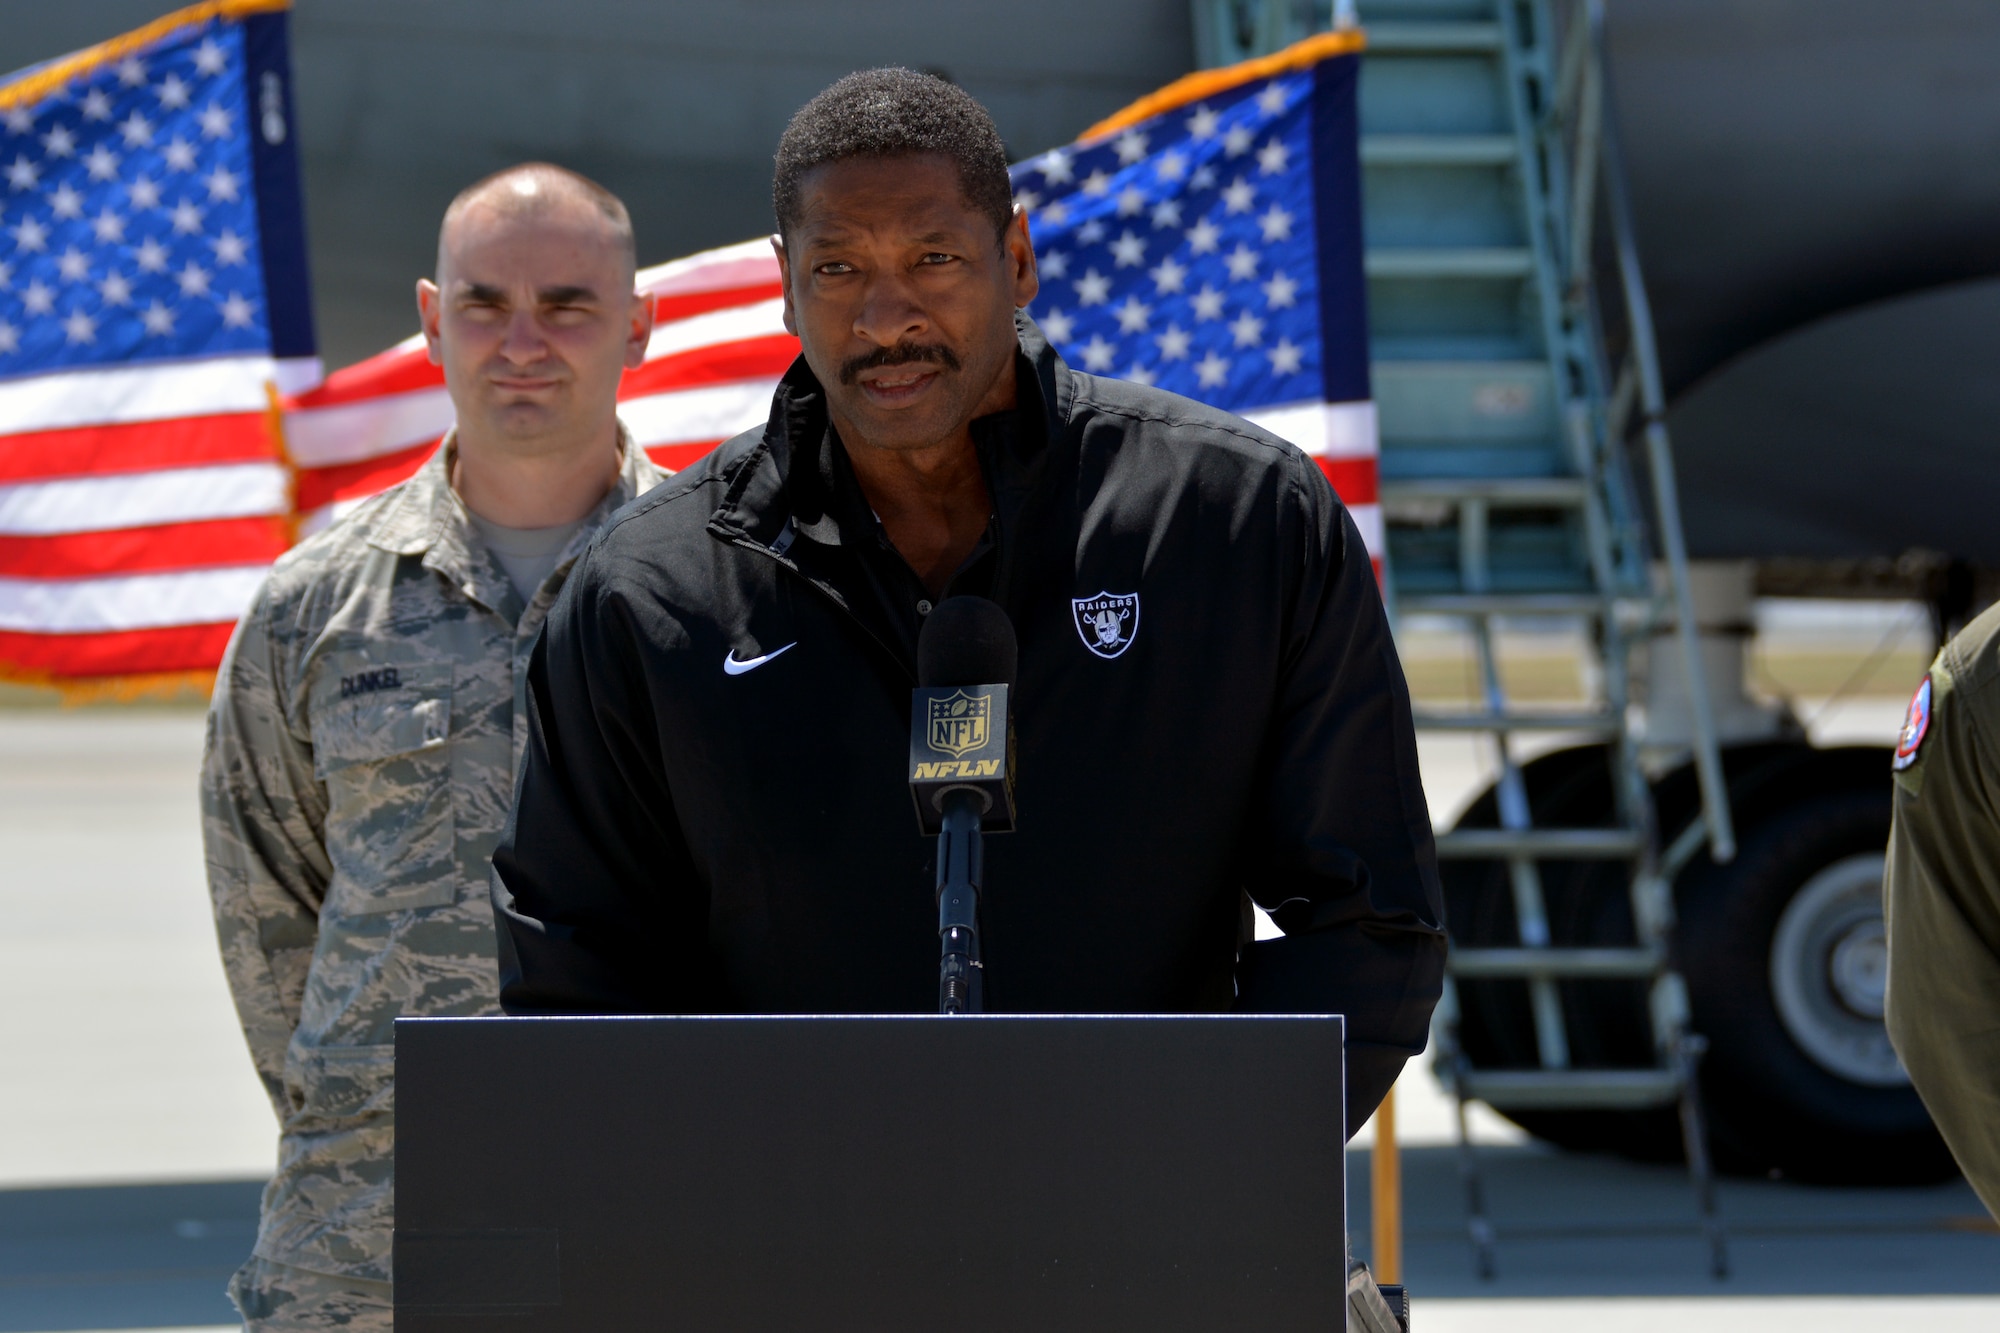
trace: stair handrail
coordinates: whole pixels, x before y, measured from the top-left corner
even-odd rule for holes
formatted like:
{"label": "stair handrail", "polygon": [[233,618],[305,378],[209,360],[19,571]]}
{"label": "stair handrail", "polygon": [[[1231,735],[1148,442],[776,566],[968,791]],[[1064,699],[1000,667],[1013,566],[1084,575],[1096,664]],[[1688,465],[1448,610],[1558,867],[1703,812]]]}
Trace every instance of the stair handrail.
{"label": "stair handrail", "polygon": [[[1736,844],[1713,709],[1703,669],[1671,439],[1665,420],[1666,407],[1655,330],[1638,250],[1609,63],[1604,0],[1577,0],[1589,54],[1577,94],[1585,104],[1577,128],[1596,170],[1578,172],[1576,189],[1602,188],[1627,324],[1626,364],[1615,378],[1614,398],[1624,397],[1627,383],[1634,383],[1662,556],[1667,567],[1677,640],[1686,674],[1694,734],[1692,746],[1711,858],[1720,864],[1733,860]],[[1590,225],[1587,221],[1572,232],[1572,282],[1591,281]],[[1574,214],[1580,218],[1595,216],[1590,198],[1578,197]],[[1606,425],[1622,437],[1625,411],[1618,411]]]}

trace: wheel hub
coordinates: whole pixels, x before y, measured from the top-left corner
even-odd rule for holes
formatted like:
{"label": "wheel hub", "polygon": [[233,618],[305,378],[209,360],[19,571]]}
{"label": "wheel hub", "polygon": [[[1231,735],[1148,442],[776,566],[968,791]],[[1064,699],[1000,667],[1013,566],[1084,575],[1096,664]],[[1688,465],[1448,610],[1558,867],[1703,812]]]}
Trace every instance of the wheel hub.
{"label": "wheel hub", "polygon": [[1888,957],[1885,922],[1877,918],[1858,923],[1847,931],[1834,946],[1830,962],[1830,979],[1837,998],[1856,1016],[1880,1021],[1884,1015]]}
{"label": "wheel hub", "polygon": [[1882,909],[1883,854],[1865,853],[1843,859],[1821,869],[1798,889],[1780,917],[1771,945],[1770,977],[1775,1005],[1788,1035],[1811,1060],[1838,1077],[1871,1087],[1907,1086],[1909,1080],[1889,1041],[1883,1019],[1887,966],[1886,934]]}

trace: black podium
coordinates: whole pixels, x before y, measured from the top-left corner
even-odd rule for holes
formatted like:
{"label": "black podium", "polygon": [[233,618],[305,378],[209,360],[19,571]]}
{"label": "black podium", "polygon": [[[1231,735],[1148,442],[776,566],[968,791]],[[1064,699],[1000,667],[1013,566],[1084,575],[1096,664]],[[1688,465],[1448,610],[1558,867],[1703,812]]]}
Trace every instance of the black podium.
{"label": "black podium", "polygon": [[399,1331],[812,1330],[816,1333],[1255,1330],[1341,1330],[1346,1276],[1341,1019],[1334,1017],[910,1017],[870,1018],[408,1019],[397,1023],[396,1323]]}

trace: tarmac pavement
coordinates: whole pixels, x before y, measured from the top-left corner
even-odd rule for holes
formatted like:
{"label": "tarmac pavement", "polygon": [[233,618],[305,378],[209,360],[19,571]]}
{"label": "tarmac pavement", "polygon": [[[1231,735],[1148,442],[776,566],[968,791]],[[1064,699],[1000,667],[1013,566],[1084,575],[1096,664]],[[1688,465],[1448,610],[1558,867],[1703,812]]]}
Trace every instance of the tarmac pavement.
{"label": "tarmac pavement", "polygon": [[[252,1243],[260,1182],[272,1162],[276,1125],[243,1051],[217,960],[203,883],[193,784],[203,725],[194,711],[0,712],[0,1070],[0,1333],[66,1330],[210,1330],[232,1325],[222,1285]],[[2000,1329],[2000,1233],[1963,1183],[1913,1190],[1830,1190],[1762,1180],[1722,1182],[1735,1272],[1722,1284],[1708,1278],[1686,1178],[1679,1170],[1552,1152],[1488,1112],[1474,1121],[1499,1240],[1497,1280],[1479,1282],[1466,1247],[1448,1103],[1427,1071],[1412,1069],[1398,1092],[1406,1187],[1406,1275],[1424,1333],[1700,1329],[1702,1333],[1830,1333],[1905,1327],[1935,1333]],[[1482,781],[1486,767],[1470,744],[1426,738],[1422,755],[1435,816],[1446,821]],[[1862,699],[1818,719],[1823,740],[1893,737],[1901,702]],[[1357,1253],[1368,1250],[1366,1129],[1350,1156],[1351,1226]]]}
{"label": "tarmac pavement", "polygon": [[0,1061],[14,1094],[0,1102],[0,1186],[262,1177],[275,1163],[275,1120],[243,1047],[221,970],[206,895],[195,793],[204,719],[194,710],[0,711]]}

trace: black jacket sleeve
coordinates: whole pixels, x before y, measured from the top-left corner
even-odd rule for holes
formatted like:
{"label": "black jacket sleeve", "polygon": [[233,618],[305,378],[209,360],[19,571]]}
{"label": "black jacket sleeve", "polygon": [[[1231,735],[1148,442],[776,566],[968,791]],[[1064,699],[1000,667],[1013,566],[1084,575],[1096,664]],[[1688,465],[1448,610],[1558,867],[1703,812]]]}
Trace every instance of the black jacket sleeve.
{"label": "black jacket sleeve", "polygon": [[509,1014],[702,1013],[711,991],[705,983],[707,901],[681,830],[663,766],[643,653],[662,625],[636,626],[634,602],[606,572],[593,547],[573,569],[532,657],[529,678],[529,739],[511,816],[493,856],[492,888],[498,938],[502,1009]]}
{"label": "black jacket sleeve", "polygon": [[1245,888],[1274,918],[1284,936],[1246,945],[1238,973],[1238,1011],[1340,1013],[1347,1018],[1347,1129],[1350,1137],[1374,1110],[1408,1059],[1424,1050],[1432,1011],[1441,995],[1446,943],[1435,848],[1420,777],[1408,691],[1370,562],[1359,533],[1315,465],[1302,465],[1285,522],[1296,529],[1299,564],[1285,578],[1291,601],[1281,680],[1245,850]]}

